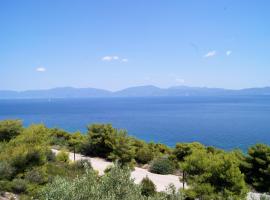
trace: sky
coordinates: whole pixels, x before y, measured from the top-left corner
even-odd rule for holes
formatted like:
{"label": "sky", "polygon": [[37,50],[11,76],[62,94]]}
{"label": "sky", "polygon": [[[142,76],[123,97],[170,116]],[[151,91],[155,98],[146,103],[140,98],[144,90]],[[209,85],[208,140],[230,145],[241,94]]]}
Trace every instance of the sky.
{"label": "sky", "polygon": [[145,85],[153,85],[164,88],[179,85],[228,88],[236,89],[241,88],[270,86],[270,0],[264,0],[130,0],[23,0],[1,0],[0,5],[0,90],[18,90],[41,89],[70,86],[82,88],[89,87],[106,89],[114,91],[132,86]]}

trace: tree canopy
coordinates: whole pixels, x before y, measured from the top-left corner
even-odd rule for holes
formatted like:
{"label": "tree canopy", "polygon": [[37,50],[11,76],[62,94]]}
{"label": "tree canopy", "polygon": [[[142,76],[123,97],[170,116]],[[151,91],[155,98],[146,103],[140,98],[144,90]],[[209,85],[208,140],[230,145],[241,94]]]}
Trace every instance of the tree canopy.
{"label": "tree canopy", "polygon": [[258,144],[253,146],[248,150],[248,156],[246,157],[246,161],[243,165],[243,170],[246,175],[246,179],[248,183],[252,185],[257,191],[264,192],[270,192],[270,147],[266,145],[262,144]]}
{"label": "tree canopy", "polygon": [[244,180],[244,176],[241,172],[239,168],[239,162],[234,154],[220,152],[216,153],[207,152],[207,150],[202,150],[200,151],[195,151],[190,155],[186,157],[184,162],[182,165],[182,169],[187,173],[187,177],[189,188],[185,191],[188,196],[193,198],[206,199],[204,200],[219,199],[221,196],[224,199],[245,199],[247,192],[247,188]]}

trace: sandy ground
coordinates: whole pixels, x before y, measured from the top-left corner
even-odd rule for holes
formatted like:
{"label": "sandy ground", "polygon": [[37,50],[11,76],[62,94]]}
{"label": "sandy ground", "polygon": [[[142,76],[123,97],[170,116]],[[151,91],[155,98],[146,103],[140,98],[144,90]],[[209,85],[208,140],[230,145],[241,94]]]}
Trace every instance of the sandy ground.
{"label": "sandy ground", "polygon": [[[260,200],[260,197],[263,195],[259,193],[250,192],[249,194],[248,192],[248,195],[247,200]],[[263,196],[267,198],[266,200],[270,199],[270,195],[266,195],[264,194]]]}
{"label": "sandy ground", "polygon": [[[170,184],[172,184],[178,189],[182,187],[182,183],[179,181],[179,177],[174,175],[161,175],[152,173],[146,170],[141,168],[135,167],[135,170],[131,173],[131,177],[134,179],[135,183],[140,183],[143,178],[147,176],[151,179],[156,186],[158,192],[159,191],[165,191],[167,186]],[[80,154],[75,154],[75,160],[89,160],[91,163],[93,168],[99,172],[99,176],[104,174],[104,170],[109,166],[113,164],[114,163],[112,163],[100,158],[87,157]],[[70,160],[74,160],[74,156],[73,153],[69,153],[69,156]],[[60,151],[53,149],[52,151],[57,154]]]}

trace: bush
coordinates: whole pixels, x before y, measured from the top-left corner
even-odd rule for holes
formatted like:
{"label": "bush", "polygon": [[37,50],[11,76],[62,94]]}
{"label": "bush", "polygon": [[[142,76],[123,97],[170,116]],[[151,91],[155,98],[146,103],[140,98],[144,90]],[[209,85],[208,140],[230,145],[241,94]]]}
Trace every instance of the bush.
{"label": "bush", "polygon": [[152,161],[151,165],[150,166],[150,170],[152,173],[163,174],[172,174],[174,171],[175,170],[173,162],[166,157],[161,157],[163,158],[158,158]]}
{"label": "bush", "polygon": [[52,139],[51,142],[52,145],[67,146],[68,144],[68,140],[70,139],[71,135],[65,131],[57,128],[51,128],[53,129],[49,129],[49,134],[50,134]]}
{"label": "bush", "polygon": [[179,194],[177,192],[173,193],[169,192],[168,194],[164,193],[158,193],[154,196],[145,197],[141,193],[140,187],[134,183],[134,182],[130,177],[130,171],[126,168],[121,168],[118,166],[112,168],[108,173],[101,177],[98,177],[96,173],[92,170],[87,170],[86,173],[72,180],[66,178],[62,178],[58,177],[51,183],[45,186],[42,190],[38,199],[43,200],[83,200],[87,199],[96,200],[180,200]]}
{"label": "bush", "polygon": [[134,158],[135,156],[135,150],[132,144],[133,141],[127,136],[127,132],[123,130],[116,130],[116,134],[113,142],[111,146],[112,146],[112,150],[109,154],[107,158],[113,161],[117,161],[120,165],[128,165],[132,168],[135,162]]}
{"label": "bush", "polygon": [[56,160],[62,162],[69,162],[69,153],[67,153],[67,152],[62,150],[62,151],[59,152],[56,156]]}
{"label": "bush", "polygon": [[5,147],[1,150],[0,155],[0,161],[7,161],[12,166],[16,169],[16,173],[24,172],[28,168],[36,166],[43,165],[47,160],[47,154],[49,150],[49,139],[46,127],[42,125],[33,125],[28,128],[23,130],[23,132],[18,136],[5,145]]}
{"label": "bush", "polygon": [[46,152],[46,156],[48,161],[55,161],[56,160],[56,156],[55,153],[54,153],[50,150]]}
{"label": "bush", "polygon": [[11,165],[15,167],[17,173],[22,172],[26,169],[34,166],[38,166],[43,165],[46,161],[47,159],[45,154],[45,150],[37,146],[31,148],[31,146],[27,147],[25,143],[25,146],[19,146],[15,148],[12,150],[10,151],[13,151],[9,158]]}
{"label": "bush", "polygon": [[0,161],[0,180],[2,179],[6,179],[10,180],[14,174],[15,170],[14,167],[12,167],[9,163],[4,161]]}
{"label": "bush", "polygon": [[138,163],[145,164],[151,161],[152,159],[153,161],[154,156],[153,152],[148,148],[146,147],[142,147],[144,148],[139,149],[136,154],[136,160]]}
{"label": "bush", "polygon": [[44,169],[40,168],[38,169],[32,169],[32,170],[27,172],[25,175],[25,179],[30,182],[33,183],[39,184],[43,184],[47,182],[48,180],[47,175]]}
{"label": "bush", "polygon": [[72,163],[72,168],[76,170],[77,169],[83,169],[88,168],[88,169],[92,168],[91,162],[88,160],[77,160],[79,161],[74,161],[76,162]]}
{"label": "bush", "polygon": [[21,193],[26,192],[27,188],[27,182],[25,180],[21,179],[14,179],[11,184],[11,188],[14,193]]}
{"label": "bush", "polygon": [[108,165],[104,171],[105,174],[110,172],[114,166],[113,165],[109,165],[109,167]]}
{"label": "bush", "polygon": [[143,178],[140,184],[141,186],[141,191],[142,195],[147,196],[147,197],[150,196],[154,196],[156,193],[156,187],[154,183],[147,177]]}
{"label": "bush", "polygon": [[21,133],[23,129],[22,122],[19,120],[3,120],[5,121],[0,121],[0,142],[3,141],[8,141],[13,138],[20,134]]}
{"label": "bush", "polygon": [[167,146],[163,144],[150,142],[151,143],[147,143],[149,144],[147,145],[151,152],[153,153],[154,157],[162,157],[162,156],[171,154],[171,152],[172,150]]}
{"label": "bush", "polygon": [[260,200],[270,200],[270,196],[268,195],[263,194],[261,195],[260,196]]}
{"label": "bush", "polygon": [[73,180],[61,178],[56,178],[52,183],[47,185],[41,192],[40,199],[53,200],[71,200],[96,199],[125,200],[127,199],[132,200],[139,200],[141,196],[139,187],[130,179],[130,172],[124,169],[117,167],[111,169],[111,171],[100,178],[97,175],[93,170],[87,170],[85,174]]}
{"label": "bush", "polygon": [[0,180],[0,196],[2,191],[3,192],[11,191],[11,187],[12,185],[10,181],[2,180]]}

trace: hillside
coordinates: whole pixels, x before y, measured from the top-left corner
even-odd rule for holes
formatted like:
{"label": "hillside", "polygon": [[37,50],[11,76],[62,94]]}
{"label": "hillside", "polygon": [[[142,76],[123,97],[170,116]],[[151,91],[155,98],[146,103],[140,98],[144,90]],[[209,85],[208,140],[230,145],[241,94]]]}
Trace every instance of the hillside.
{"label": "hillside", "polygon": [[167,88],[160,88],[152,85],[143,86],[131,87],[121,90],[113,92],[107,90],[92,88],[76,88],[68,87],[56,88],[45,90],[34,90],[20,91],[0,90],[0,98],[3,99],[36,98],[80,98],[103,97],[165,97],[188,96],[209,96],[244,95],[270,95],[270,87],[258,88],[250,88],[238,90],[225,89],[219,88],[195,87],[182,86],[178,86]]}

